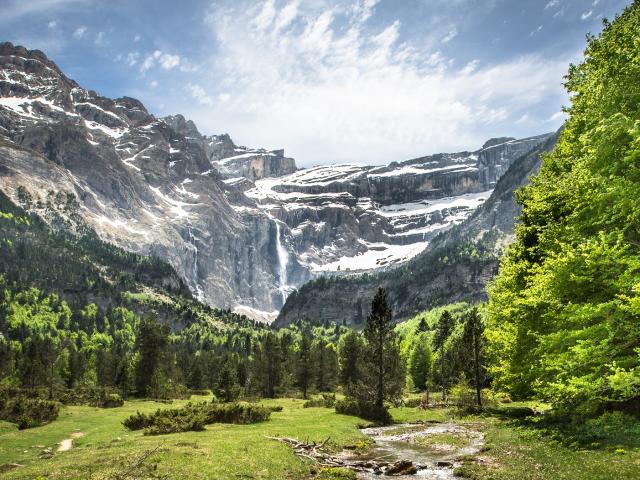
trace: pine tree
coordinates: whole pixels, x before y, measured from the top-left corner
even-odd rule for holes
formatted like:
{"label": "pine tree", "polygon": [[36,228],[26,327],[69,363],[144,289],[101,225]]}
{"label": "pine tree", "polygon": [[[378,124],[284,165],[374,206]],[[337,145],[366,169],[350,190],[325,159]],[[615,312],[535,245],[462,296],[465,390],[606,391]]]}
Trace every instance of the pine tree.
{"label": "pine tree", "polygon": [[239,388],[237,382],[236,370],[231,359],[228,357],[222,361],[222,362],[215,391],[216,396],[226,402],[230,402],[237,399],[239,392]]}
{"label": "pine tree", "polygon": [[385,407],[385,401],[397,401],[401,396],[405,378],[404,365],[401,359],[397,337],[392,320],[392,311],[388,305],[386,292],[384,288],[379,288],[372,302],[371,312],[367,319],[366,326],[364,330],[365,345],[363,359],[363,379],[361,391],[356,395],[364,396],[363,400],[374,407],[372,414],[380,420],[388,420],[388,413]]}
{"label": "pine tree", "polygon": [[345,394],[349,395],[357,385],[361,378],[361,370],[360,359],[363,347],[360,335],[354,331],[351,331],[341,338],[338,351],[339,365],[339,381],[344,390]]}
{"label": "pine tree", "polygon": [[409,371],[414,385],[418,390],[423,391],[427,388],[427,384],[431,370],[432,358],[431,352],[426,335],[422,334],[417,337],[410,353],[409,362]]}
{"label": "pine tree", "polygon": [[311,347],[311,339],[303,333],[297,354],[297,385],[301,390],[305,399],[307,398],[307,394],[313,378],[314,368]]}
{"label": "pine tree", "polygon": [[136,369],[135,380],[137,393],[140,397],[147,395],[153,379],[155,383],[154,389],[157,393],[161,387],[157,383],[165,378],[158,371],[161,366],[162,359],[168,344],[169,328],[165,325],[160,325],[155,319],[147,318],[140,323],[136,340],[136,349],[139,356],[136,365]]}
{"label": "pine tree", "polygon": [[435,335],[433,340],[434,348],[438,353],[438,368],[443,401],[446,399],[450,373],[452,360],[449,358],[451,352],[447,352],[445,345],[454,329],[456,322],[455,318],[451,315],[449,311],[445,310],[441,315],[438,320],[435,331]]}
{"label": "pine tree", "polygon": [[463,317],[464,323],[464,328],[462,340],[464,351],[469,352],[471,362],[473,383],[476,391],[476,399],[478,406],[482,406],[481,395],[481,389],[484,376],[483,353],[483,340],[484,324],[476,306],[474,308]]}

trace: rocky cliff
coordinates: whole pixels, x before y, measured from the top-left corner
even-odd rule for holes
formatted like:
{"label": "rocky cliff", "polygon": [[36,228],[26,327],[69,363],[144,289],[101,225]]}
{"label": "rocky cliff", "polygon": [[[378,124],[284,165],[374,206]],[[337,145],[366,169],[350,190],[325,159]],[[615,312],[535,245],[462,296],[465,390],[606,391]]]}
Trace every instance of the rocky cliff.
{"label": "rocky cliff", "polygon": [[436,306],[463,300],[484,299],[486,285],[497,272],[499,256],[504,247],[512,240],[515,221],[521,212],[515,200],[514,192],[518,187],[528,183],[529,179],[540,167],[541,155],[551,150],[557,141],[557,134],[553,134],[531,151],[517,158],[495,184],[495,188],[489,198],[464,221],[444,233],[437,235],[423,253],[399,267],[381,272],[355,276],[327,277],[309,282],[289,296],[276,321],[276,325],[285,325],[299,319],[344,322],[357,326],[363,324],[369,312],[370,301],[379,285],[388,289],[390,302],[398,321],[404,320],[423,310]]}
{"label": "rocky cliff", "polygon": [[0,43],[0,139],[0,188],[16,201],[18,187],[24,186],[35,198],[43,199],[50,190],[75,193],[88,222],[102,238],[137,253],[156,255],[168,260],[199,299],[224,308],[237,308],[267,318],[282,306],[288,294],[314,277],[372,271],[397,266],[422,253],[436,235],[462,222],[487,200],[499,179],[516,159],[545,142],[548,135],[519,140],[509,138],[493,139],[477,151],[433,155],[384,166],[330,165],[297,171],[294,159],[285,156],[284,151],[237,146],[228,134],[202,135],[195,124],[181,115],[159,118],[149,113],[141,102],[128,97],[110,99],[85,89],[66,76],[43,52]]}

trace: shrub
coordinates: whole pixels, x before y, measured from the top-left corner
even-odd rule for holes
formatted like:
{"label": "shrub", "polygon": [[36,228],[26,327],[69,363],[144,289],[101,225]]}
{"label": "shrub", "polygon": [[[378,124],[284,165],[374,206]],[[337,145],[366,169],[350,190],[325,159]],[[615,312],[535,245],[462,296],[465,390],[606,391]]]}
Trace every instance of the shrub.
{"label": "shrub", "polygon": [[150,415],[138,412],[123,421],[123,425],[131,430],[138,430],[145,429],[145,435],[153,435],[173,433],[188,431],[203,431],[206,424],[219,423],[249,424],[267,420],[271,413],[271,409],[261,406],[243,403],[233,403],[221,404],[210,402],[201,402],[197,403],[187,403],[184,407],[176,409],[159,409]]}
{"label": "shrub", "polygon": [[404,406],[411,408],[415,408],[420,406],[421,404],[422,399],[420,398],[411,398],[404,401]]}
{"label": "shrub", "polygon": [[103,408],[114,408],[123,406],[124,402],[121,396],[117,393],[112,393],[104,396],[99,406]]}
{"label": "shrub", "polygon": [[322,393],[320,397],[308,400],[303,404],[303,408],[320,407],[331,408],[335,406],[336,400],[335,394]]}
{"label": "shrub", "polygon": [[60,405],[58,402],[24,397],[20,396],[10,399],[0,399],[0,419],[15,423],[17,423],[19,428],[23,429],[35,427],[48,423],[56,419],[58,415]]}
{"label": "shrub", "polygon": [[351,399],[347,399],[343,400],[335,401],[335,409],[337,413],[348,415],[357,416],[364,419],[386,424],[391,423],[392,419],[388,410],[385,406],[381,409],[372,404],[361,402]]}
{"label": "shrub", "polygon": [[[126,419],[122,422],[124,426],[130,430],[140,430],[149,426],[153,423],[152,415],[148,415],[138,411]],[[156,414],[161,411],[157,410]]]}

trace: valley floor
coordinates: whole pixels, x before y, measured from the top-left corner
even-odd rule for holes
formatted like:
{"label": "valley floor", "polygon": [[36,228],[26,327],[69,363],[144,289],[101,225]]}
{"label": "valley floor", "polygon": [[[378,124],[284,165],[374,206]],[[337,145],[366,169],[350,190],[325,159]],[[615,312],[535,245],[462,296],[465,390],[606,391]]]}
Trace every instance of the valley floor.
{"label": "valley floor", "polygon": [[[103,409],[81,406],[65,407],[57,420],[47,426],[20,431],[12,424],[0,423],[0,477],[11,479],[106,479],[123,478],[210,479],[314,479],[316,468],[312,463],[298,460],[287,445],[269,440],[265,436],[283,436],[320,442],[330,436],[330,447],[338,450],[347,445],[365,446],[365,438],[357,429],[360,419],[335,413],[331,408],[302,408],[304,401],[299,399],[264,400],[264,405],[282,405],[284,410],[273,413],[269,421],[251,425],[209,425],[205,431],[156,436],[143,436],[141,432],[129,432],[120,422],[136,411],[147,412],[170,406],[151,401],[129,401],[121,408]],[[486,446],[480,454],[467,460],[457,473],[468,478],[485,479],[636,479],[640,470],[640,436],[625,439],[621,445],[603,445],[593,450],[580,449],[547,435],[542,435],[533,426],[525,426],[503,416],[452,418],[450,410],[442,409],[425,411],[414,408],[403,407],[391,410],[397,423],[424,420],[471,422],[485,434]],[[58,444],[66,439],[73,439],[71,449],[55,453]],[[44,449],[51,447],[54,453],[51,459],[40,458]],[[325,471],[320,478],[350,478],[328,475]],[[180,406],[184,401],[175,401],[172,406]]]}

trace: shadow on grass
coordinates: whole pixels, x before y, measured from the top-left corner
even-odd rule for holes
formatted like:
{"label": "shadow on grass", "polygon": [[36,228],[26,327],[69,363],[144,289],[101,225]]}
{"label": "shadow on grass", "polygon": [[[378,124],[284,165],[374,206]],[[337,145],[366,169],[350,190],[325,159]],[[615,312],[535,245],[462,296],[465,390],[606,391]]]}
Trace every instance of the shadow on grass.
{"label": "shadow on grass", "polygon": [[637,417],[620,412],[608,412],[594,418],[585,418],[569,419],[560,417],[550,412],[544,414],[536,413],[533,409],[526,407],[516,407],[512,408],[500,408],[488,412],[493,416],[510,422],[523,436],[544,437],[558,442],[571,448],[608,449],[622,450],[636,448],[640,448],[640,421]]}

